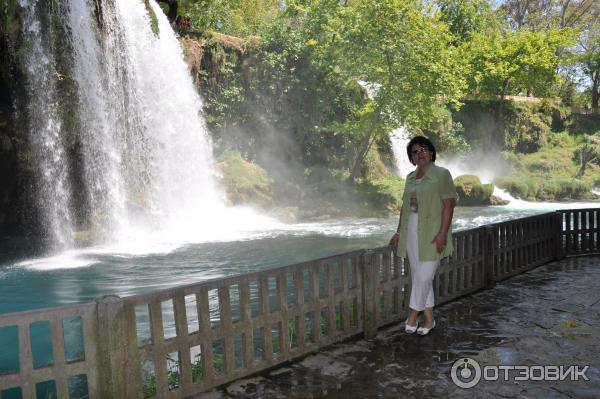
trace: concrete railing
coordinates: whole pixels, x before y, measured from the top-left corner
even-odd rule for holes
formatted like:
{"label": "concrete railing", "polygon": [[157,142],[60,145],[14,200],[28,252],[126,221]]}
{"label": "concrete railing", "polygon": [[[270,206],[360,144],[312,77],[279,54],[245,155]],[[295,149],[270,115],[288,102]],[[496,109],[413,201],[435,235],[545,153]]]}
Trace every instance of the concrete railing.
{"label": "concrete railing", "polygon": [[[83,398],[184,398],[306,355],[330,344],[361,334],[371,338],[381,326],[402,320],[406,317],[410,287],[409,267],[406,260],[395,256],[388,246],[370,250],[362,250],[279,268],[203,282],[153,293],[123,298],[112,296],[100,298],[94,303],[64,308],[0,315],[0,396],[30,398],[40,397]],[[492,287],[496,282],[564,256],[600,252],[600,208],[552,212],[453,233],[455,255],[442,261],[434,281],[436,303],[441,304],[481,289]],[[2,355],[3,348],[8,348],[9,355]]]}

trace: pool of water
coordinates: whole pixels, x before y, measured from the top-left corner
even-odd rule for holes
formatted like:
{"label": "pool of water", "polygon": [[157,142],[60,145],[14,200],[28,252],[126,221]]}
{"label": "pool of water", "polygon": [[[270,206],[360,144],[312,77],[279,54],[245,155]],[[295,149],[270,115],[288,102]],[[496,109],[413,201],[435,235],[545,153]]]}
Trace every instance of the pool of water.
{"label": "pool of water", "polygon": [[[100,296],[110,294],[125,296],[158,290],[224,276],[273,268],[363,248],[371,248],[385,245],[396,228],[397,218],[381,219],[341,219],[322,222],[290,224],[280,224],[267,230],[248,231],[245,235],[231,240],[178,243],[155,243],[123,242],[110,246],[97,246],[71,250],[45,257],[35,256],[36,246],[28,240],[4,237],[0,243],[0,314],[90,301]],[[456,208],[453,229],[458,230],[548,211],[556,208],[549,206],[532,207],[488,207]]]}

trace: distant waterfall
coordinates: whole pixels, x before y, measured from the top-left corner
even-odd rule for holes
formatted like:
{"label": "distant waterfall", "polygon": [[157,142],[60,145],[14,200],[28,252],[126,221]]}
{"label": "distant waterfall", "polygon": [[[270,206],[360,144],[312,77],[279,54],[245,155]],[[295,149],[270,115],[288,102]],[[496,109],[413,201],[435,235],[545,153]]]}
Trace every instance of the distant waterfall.
{"label": "distant waterfall", "polygon": [[[153,32],[143,0],[103,0],[99,28],[93,1],[69,0],[50,2],[39,0],[19,0],[23,11],[23,36],[28,45],[24,62],[27,73],[28,101],[27,116],[33,160],[37,165],[37,188],[41,218],[52,249],[70,248],[75,230],[86,230],[95,241],[112,242],[147,234],[191,234],[201,229],[211,229],[225,207],[214,182],[211,143],[201,114],[202,102],[193,84],[177,39],[160,7],[152,0],[150,4],[158,20],[159,34]],[[63,83],[72,89],[56,90]],[[62,30],[57,34],[51,31],[56,25]],[[59,69],[57,58],[63,60]]]}
{"label": "distant waterfall", "polygon": [[390,138],[395,161],[396,174],[402,178],[406,178],[407,174],[414,170],[415,166],[410,163],[407,156],[406,147],[409,141],[408,134],[404,127],[399,127],[390,133]]}

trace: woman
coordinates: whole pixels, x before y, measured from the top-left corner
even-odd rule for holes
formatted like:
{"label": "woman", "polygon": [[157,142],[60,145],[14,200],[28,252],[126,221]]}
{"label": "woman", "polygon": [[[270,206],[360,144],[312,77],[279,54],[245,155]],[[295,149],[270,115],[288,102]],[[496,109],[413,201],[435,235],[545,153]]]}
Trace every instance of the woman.
{"label": "woman", "polygon": [[[416,170],[407,175],[399,223],[397,231],[390,240],[390,246],[397,247],[397,256],[404,257],[408,256],[411,272],[412,287],[409,306],[410,312],[405,324],[405,332],[411,334],[416,331],[419,335],[427,335],[435,326],[433,311],[434,302],[433,279],[441,259],[453,253],[451,225],[454,208],[458,197],[450,172],[446,169],[435,165],[436,152],[432,143],[426,137],[416,136],[407,144],[407,154],[411,163],[416,166]],[[418,316],[420,311],[424,311],[424,324],[418,328]]]}

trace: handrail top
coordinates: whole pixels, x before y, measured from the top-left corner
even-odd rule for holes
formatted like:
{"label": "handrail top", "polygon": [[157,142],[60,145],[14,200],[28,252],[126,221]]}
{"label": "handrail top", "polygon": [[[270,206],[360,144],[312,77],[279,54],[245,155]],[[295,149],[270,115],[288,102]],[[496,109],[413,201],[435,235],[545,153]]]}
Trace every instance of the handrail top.
{"label": "handrail top", "polygon": [[11,318],[17,315],[25,320],[36,319],[43,320],[43,317],[59,314],[83,312],[87,311],[97,303],[93,301],[91,302],[86,302],[57,306],[34,309],[0,314],[0,328],[3,327],[4,320]]}

